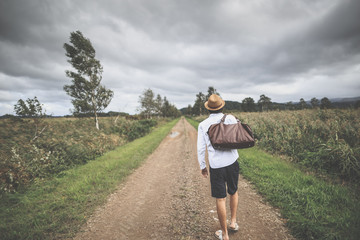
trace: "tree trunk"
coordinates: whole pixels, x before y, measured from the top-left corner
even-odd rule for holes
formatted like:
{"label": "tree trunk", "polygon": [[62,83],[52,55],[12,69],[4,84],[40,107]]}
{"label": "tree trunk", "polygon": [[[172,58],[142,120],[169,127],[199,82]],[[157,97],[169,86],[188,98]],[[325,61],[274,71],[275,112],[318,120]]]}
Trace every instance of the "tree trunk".
{"label": "tree trunk", "polygon": [[115,118],[114,123],[115,125],[120,115],[117,115],[116,120]]}
{"label": "tree trunk", "polygon": [[95,110],[95,122],[97,130],[99,130],[99,125],[97,113]]}
{"label": "tree trunk", "polygon": [[[98,118],[97,114],[95,101],[93,96],[92,96],[91,100],[92,100],[93,107],[95,118],[95,122],[97,130],[99,130],[99,125]],[[95,93],[92,94],[94,95]]]}

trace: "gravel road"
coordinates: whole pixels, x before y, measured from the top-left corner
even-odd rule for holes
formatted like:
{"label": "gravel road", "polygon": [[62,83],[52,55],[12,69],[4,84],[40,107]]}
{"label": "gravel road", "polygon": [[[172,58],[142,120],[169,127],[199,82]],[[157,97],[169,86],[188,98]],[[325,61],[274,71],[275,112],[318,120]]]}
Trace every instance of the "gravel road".
{"label": "gravel road", "polygon": [[[197,132],[183,117],[154,152],[144,163],[127,178],[109,198],[105,205],[97,209],[74,239],[122,239],[215,239],[214,234],[219,228],[215,204],[215,199],[211,198],[209,178],[203,178],[200,172],[197,160],[196,147]],[[239,181],[239,201],[238,216],[239,232],[230,234],[230,239],[294,239],[285,227],[278,211],[263,201],[262,197],[255,192],[250,183],[240,176]]]}

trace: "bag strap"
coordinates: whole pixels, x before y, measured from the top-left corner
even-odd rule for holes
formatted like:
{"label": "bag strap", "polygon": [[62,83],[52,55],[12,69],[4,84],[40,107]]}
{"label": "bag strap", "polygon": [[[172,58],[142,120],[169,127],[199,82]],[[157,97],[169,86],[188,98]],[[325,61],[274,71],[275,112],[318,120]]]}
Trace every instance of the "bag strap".
{"label": "bag strap", "polygon": [[[225,119],[227,115],[228,114],[224,114],[224,115],[221,120],[221,123],[224,123]],[[239,122],[241,121],[236,117],[234,116],[238,123]]]}
{"label": "bag strap", "polygon": [[225,113],[221,120],[221,121],[223,124],[227,115],[228,114],[226,114]]}

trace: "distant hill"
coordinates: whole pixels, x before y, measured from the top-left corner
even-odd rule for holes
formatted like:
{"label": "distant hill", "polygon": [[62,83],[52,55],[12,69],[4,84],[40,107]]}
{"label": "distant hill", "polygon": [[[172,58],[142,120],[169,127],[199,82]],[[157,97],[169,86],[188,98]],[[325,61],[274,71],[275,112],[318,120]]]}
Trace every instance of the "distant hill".
{"label": "distant hill", "polygon": [[360,101],[360,97],[354,97],[350,98],[338,98],[330,99],[331,102],[340,102],[338,103],[345,102],[355,102]]}
{"label": "distant hill", "polygon": [[332,103],[333,107],[340,108],[345,108],[354,107],[357,102],[360,101],[360,97],[354,97],[350,98],[338,98],[330,99],[330,100]]}
{"label": "distant hill", "polygon": [[225,101],[225,105],[224,109],[229,110],[241,110],[241,103],[236,101],[232,101],[227,100]]}

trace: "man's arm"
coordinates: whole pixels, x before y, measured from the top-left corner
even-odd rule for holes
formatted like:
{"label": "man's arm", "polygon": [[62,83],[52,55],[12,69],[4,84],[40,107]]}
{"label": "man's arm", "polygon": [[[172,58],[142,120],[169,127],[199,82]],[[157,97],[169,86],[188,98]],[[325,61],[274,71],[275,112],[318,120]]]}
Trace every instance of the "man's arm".
{"label": "man's arm", "polygon": [[[206,163],[205,159],[206,143],[205,138],[201,125],[199,125],[198,130],[197,147],[198,163],[199,161],[200,168],[203,175],[205,178],[207,175]],[[206,170],[206,175],[205,173]]]}

